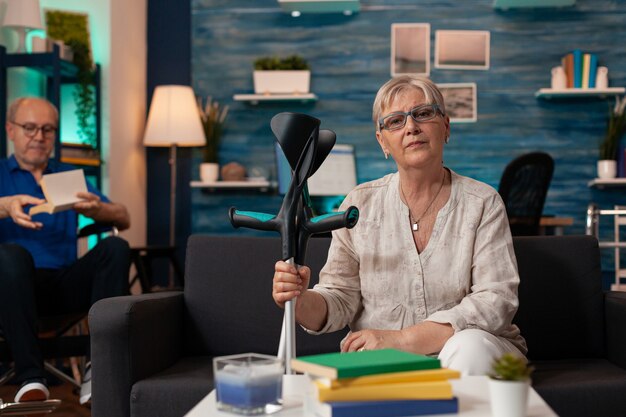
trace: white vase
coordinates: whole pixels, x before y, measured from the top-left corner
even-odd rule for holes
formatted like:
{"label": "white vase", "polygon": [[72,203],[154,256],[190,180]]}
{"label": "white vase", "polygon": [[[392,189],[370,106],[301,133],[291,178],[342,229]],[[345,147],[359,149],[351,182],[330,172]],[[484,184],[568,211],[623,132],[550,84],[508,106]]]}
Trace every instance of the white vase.
{"label": "white vase", "polygon": [[611,178],[615,178],[617,173],[617,162],[614,160],[597,160],[597,166],[598,178],[607,179]]}
{"label": "white vase", "polygon": [[551,74],[551,88],[555,90],[562,90],[567,88],[567,78],[563,66],[552,67]]}
{"label": "white vase", "polygon": [[493,417],[525,417],[527,409],[528,395],[530,380],[522,381],[514,381],[496,380],[489,378],[490,401],[492,414]]}
{"label": "white vase", "polygon": [[200,178],[203,183],[209,183],[214,182],[218,180],[219,172],[219,163],[200,163]]}
{"label": "white vase", "polygon": [[608,68],[603,66],[601,66],[597,68],[596,79],[596,88],[600,89],[604,89],[608,88]]}

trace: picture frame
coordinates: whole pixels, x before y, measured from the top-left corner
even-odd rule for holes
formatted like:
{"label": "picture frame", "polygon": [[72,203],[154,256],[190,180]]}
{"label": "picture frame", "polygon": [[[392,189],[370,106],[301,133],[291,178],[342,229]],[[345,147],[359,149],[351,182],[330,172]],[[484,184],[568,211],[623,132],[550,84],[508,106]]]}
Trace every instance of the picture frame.
{"label": "picture frame", "polygon": [[391,77],[407,74],[430,76],[430,23],[392,23],[391,28]]}
{"label": "picture frame", "polygon": [[477,88],[476,83],[443,83],[437,85],[443,96],[446,109],[446,113],[450,118],[450,122],[455,123],[469,123],[477,121]]}
{"label": "picture frame", "polygon": [[483,70],[488,70],[490,67],[490,31],[466,30],[437,30],[435,33],[435,68],[442,69]]}

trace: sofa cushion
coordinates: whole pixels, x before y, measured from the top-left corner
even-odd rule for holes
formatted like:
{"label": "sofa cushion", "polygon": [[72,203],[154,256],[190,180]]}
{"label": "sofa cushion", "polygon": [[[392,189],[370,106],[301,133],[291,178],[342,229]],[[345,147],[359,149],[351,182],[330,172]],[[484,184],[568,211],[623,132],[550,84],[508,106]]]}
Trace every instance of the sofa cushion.
{"label": "sofa cushion", "polygon": [[[276,355],[278,348],[283,316],[283,310],[276,306],[272,298],[272,280],[275,262],[281,258],[281,240],[277,237],[248,237],[244,239],[234,236],[191,236],[188,245],[185,289],[186,321],[186,354],[215,356],[248,352],[254,352]],[[339,350],[339,343],[346,331],[316,336],[308,335],[298,325],[296,329],[297,354],[301,355]],[[310,240],[307,253],[313,277],[310,286],[315,284],[319,271],[326,260],[330,238],[315,238]]]}
{"label": "sofa cushion", "polygon": [[536,369],[532,376],[534,388],[554,410],[559,415],[563,417],[572,416],[584,416],[605,417],[622,416],[626,406],[626,370],[615,365],[604,359],[564,359],[566,360],[538,361],[534,362]]}
{"label": "sofa cushion", "polygon": [[547,238],[543,237],[519,237],[513,240],[520,275],[519,298],[519,309],[514,321],[519,327],[528,344],[528,357],[532,360],[604,357],[605,353],[604,332],[604,296],[601,286],[601,274],[599,250],[597,240],[590,236],[559,236]]}
{"label": "sofa cushion", "polygon": [[189,358],[183,358],[166,370],[134,383],[131,389],[130,402],[131,416],[149,416],[153,417],[168,416],[183,416],[213,389],[213,378],[212,359],[207,357],[193,357]]}

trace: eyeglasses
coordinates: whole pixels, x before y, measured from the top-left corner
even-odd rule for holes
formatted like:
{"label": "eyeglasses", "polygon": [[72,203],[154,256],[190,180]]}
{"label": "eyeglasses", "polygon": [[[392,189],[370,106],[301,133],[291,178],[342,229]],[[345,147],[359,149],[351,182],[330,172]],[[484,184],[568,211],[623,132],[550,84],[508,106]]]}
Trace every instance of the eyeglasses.
{"label": "eyeglasses", "polygon": [[383,117],[379,119],[379,129],[381,130],[385,129],[391,131],[397,130],[403,128],[406,123],[408,115],[416,122],[424,122],[432,119],[436,117],[439,112],[442,116],[443,113],[437,104],[427,104],[414,107],[414,108],[407,112],[395,112]]}
{"label": "eyeglasses", "polygon": [[13,124],[17,126],[22,128],[25,136],[31,138],[35,137],[40,130],[41,130],[43,137],[47,139],[54,139],[57,131],[57,127],[48,124],[40,126],[33,123],[28,123],[22,124],[11,122]]}

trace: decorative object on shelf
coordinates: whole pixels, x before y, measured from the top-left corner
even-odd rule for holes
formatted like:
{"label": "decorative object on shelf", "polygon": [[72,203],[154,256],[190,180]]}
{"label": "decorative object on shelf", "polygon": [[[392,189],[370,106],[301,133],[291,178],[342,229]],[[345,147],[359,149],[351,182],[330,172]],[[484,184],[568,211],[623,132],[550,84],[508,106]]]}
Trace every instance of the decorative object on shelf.
{"label": "decorative object on shelf", "polygon": [[290,94],[294,95],[303,94],[308,94],[310,90],[310,67],[305,59],[297,55],[293,55],[285,58],[271,57],[262,57],[257,59],[254,63],[253,81],[255,94]]}
{"label": "decorative object on shelf", "polygon": [[617,174],[617,162],[620,145],[620,141],[626,130],[626,114],[625,110],[626,104],[626,96],[620,97],[616,96],[614,106],[610,107],[607,122],[607,127],[604,138],[600,144],[599,150],[598,173],[598,178],[614,178]]}
{"label": "decorative object on shelf", "polygon": [[[93,85],[95,69],[91,52],[88,15],[79,13],[55,10],[46,10],[46,23],[48,36],[53,39],[63,41],[64,45],[70,47],[73,53],[72,60],[78,70],[77,76],[78,82],[74,91],[73,96],[76,103],[76,114],[79,131],[78,135],[83,143],[95,147],[96,139],[96,132],[95,111],[96,103]],[[65,48],[61,48],[64,60],[69,57]]]}
{"label": "decorative object on shelf", "polygon": [[201,98],[198,98],[198,108],[206,139],[206,143],[202,150],[203,161],[200,165],[200,177],[203,182],[212,182],[217,180],[219,175],[218,151],[225,120],[229,109],[228,105],[222,106],[216,101],[212,101],[211,97],[207,97],[205,105],[203,107]]}
{"label": "decorative object on shelf", "polygon": [[564,68],[561,66],[556,66],[551,69],[551,88],[555,90],[561,90],[567,88],[567,77]]}
{"label": "decorative object on shelf", "polygon": [[245,167],[240,164],[236,162],[231,162],[221,167],[221,176],[224,181],[244,181],[246,177],[246,171]]}
{"label": "decorative object on shelf", "polygon": [[529,386],[531,381],[530,376],[534,369],[533,367],[528,365],[525,358],[519,357],[511,353],[506,353],[492,363],[492,371],[489,375],[489,384],[492,415],[495,417],[522,417],[526,416]]}
{"label": "decorative object on shelf", "polygon": [[41,16],[39,0],[7,0],[6,14],[4,15],[3,27],[12,28],[17,32],[18,38],[18,45],[15,53],[26,53],[26,35],[29,30],[43,29],[41,20]]}
{"label": "decorative object on shelf", "polygon": [[608,88],[609,83],[608,80],[608,68],[604,66],[599,66],[597,69],[595,82],[596,88],[600,89],[604,89]]}
{"label": "decorative object on shelf", "polygon": [[[171,175],[170,190],[170,246],[175,246],[176,192],[176,162],[177,158],[176,151],[178,146],[188,147],[205,145],[206,139],[197,106],[197,101],[191,87],[180,85],[161,85],[154,89],[144,136],[144,146],[170,147],[170,171]],[[170,283],[173,284],[173,274],[170,273]]]}
{"label": "decorative object on shelf", "polygon": [[290,13],[293,17],[297,17],[304,13],[333,13],[340,12],[347,16],[351,15],[360,10],[360,0],[277,0],[283,11]]}

